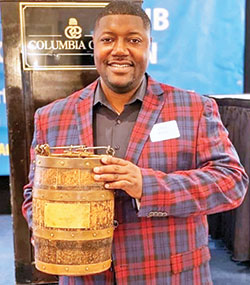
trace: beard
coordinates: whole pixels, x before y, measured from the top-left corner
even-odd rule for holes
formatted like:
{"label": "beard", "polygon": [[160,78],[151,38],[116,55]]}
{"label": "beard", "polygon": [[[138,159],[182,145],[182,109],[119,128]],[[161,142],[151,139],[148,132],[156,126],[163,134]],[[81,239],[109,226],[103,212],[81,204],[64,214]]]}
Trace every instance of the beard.
{"label": "beard", "polygon": [[135,88],[137,86],[134,86],[134,81],[131,80],[131,81],[124,83],[115,83],[111,82],[108,80],[106,81],[104,81],[107,86],[114,92],[120,94],[124,94],[129,92]]}

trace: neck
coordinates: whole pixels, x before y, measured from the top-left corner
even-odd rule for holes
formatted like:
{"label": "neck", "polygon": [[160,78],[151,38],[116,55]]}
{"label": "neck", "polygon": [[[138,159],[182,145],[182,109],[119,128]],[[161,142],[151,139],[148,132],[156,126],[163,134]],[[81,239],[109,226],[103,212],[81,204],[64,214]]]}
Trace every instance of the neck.
{"label": "neck", "polygon": [[115,110],[118,114],[122,113],[122,111],[124,110],[124,106],[127,102],[128,103],[135,93],[137,89],[137,88],[134,89],[126,93],[117,93],[112,90],[109,88],[101,81],[101,83],[102,89],[106,97],[110,104]]}

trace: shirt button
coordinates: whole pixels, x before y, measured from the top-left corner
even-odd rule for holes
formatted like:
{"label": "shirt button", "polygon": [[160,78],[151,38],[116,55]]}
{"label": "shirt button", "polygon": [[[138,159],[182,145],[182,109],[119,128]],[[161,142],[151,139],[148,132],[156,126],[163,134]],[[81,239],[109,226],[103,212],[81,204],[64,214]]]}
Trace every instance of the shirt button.
{"label": "shirt button", "polygon": [[115,147],[115,150],[119,150],[120,148],[120,146],[119,145],[115,145],[114,149]]}
{"label": "shirt button", "polygon": [[116,220],[115,219],[113,223],[115,228],[117,228],[119,226],[119,222]]}
{"label": "shirt button", "polygon": [[117,125],[120,125],[121,124],[121,120],[119,119],[117,119],[116,122]]}

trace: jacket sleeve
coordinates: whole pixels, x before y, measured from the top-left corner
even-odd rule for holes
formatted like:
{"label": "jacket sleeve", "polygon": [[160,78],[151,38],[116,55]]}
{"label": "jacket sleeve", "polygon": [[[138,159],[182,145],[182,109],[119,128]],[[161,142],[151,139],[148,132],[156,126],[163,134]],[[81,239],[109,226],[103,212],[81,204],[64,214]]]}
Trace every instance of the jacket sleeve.
{"label": "jacket sleeve", "polygon": [[29,182],[28,184],[24,186],[24,191],[23,193],[24,197],[24,201],[22,205],[22,211],[23,215],[27,221],[28,225],[31,230],[32,226],[32,190],[34,177],[35,163],[35,148],[37,144],[42,144],[44,143],[42,139],[41,131],[39,121],[39,109],[35,114],[35,126],[32,144],[30,150],[30,167],[29,178]]}
{"label": "jacket sleeve", "polygon": [[228,133],[222,123],[219,114],[217,105],[214,100],[210,99],[205,102],[203,111],[199,122],[196,141],[195,158],[196,161],[194,169],[175,171],[171,173],[166,173],[148,168],[141,168],[143,179],[143,192],[140,207],[138,214],[139,217],[162,216],[167,216],[186,217],[194,215],[207,214],[211,214],[232,209],[240,205],[246,192],[248,183],[248,178],[240,162],[237,154],[233,146],[228,138]]}

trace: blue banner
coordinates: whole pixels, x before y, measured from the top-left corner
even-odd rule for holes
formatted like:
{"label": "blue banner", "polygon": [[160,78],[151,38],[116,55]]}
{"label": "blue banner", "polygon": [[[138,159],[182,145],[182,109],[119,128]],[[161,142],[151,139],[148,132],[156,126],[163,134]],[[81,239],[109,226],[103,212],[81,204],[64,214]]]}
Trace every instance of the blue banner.
{"label": "blue banner", "polygon": [[8,137],[7,124],[6,107],[6,103],[4,79],[4,72],[3,59],[2,38],[2,33],[1,24],[0,26],[0,175],[9,175],[9,152]]}
{"label": "blue banner", "polygon": [[244,49],[245,27],[245,0],[208,0],[204,1],[194,0],[156,0],[146,0],[142,6],[152,21],[152,42],[150,64],[148,71],[153,77],[162,82],[182,88],[192,90],[204,94],[234,94],[243,92]]}

